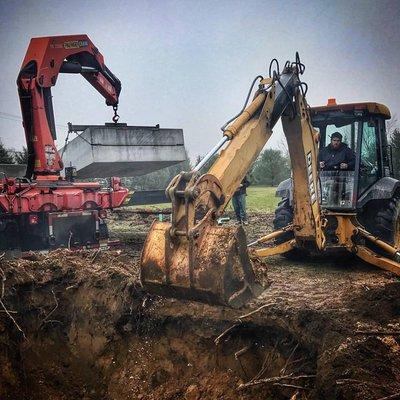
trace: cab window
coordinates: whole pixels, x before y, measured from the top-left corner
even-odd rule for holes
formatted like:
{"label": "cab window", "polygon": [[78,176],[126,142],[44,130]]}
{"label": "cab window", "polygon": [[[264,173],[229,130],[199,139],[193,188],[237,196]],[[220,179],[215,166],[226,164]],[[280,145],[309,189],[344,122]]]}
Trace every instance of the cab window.
{"label": "cab window", "polygon": [[379,145],[376,133],[375,125],[364,121],[362,126],[361,149],[360,165],[359,186],[359,194],[361,194],[369,187],[379,179],[379,162],[378,153]]}
{"label": "cab window", "polygon": [[356,121],[349,124],[343,126],[337,127],[336,125],[332,124],[326,126],[325,142],[325,146],[329,145],[331,141],[331,136],[334,132],[338,132],[343,136],[342,142],[346,144],[355,152],[356,146],[356,139],[358,130],[358,126],[359,122]]}

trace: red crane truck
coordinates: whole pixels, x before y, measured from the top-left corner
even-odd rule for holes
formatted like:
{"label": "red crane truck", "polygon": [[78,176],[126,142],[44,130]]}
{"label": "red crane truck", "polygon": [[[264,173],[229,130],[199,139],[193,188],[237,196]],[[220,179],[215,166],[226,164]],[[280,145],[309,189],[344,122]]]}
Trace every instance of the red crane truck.
{"label": "red crane truck", "polygon": [[111,178],[111,187],[103,190],[98,182],[73,182],[62,177],[60,173],[64,167],[61,157],[55,145],[56,133],[52,101],[51,89],[56,83],[60,73],[80,74],[105,98],[107,106],[112,106],[114,111],[113,122],[118,122],[117,107],[122,84],[106,66],[102,55],[86,34],[78,35],[32,38],[17,79],[17,83],[28,152],[27,170],[24,178],[13,178],[0,175],[0,251],[23,252],[34,250],[45,250],[60,247],[78,248],[87,247],[96,247],[109,237],[104,219],[107,215],[105,210],[120,206],[128,196],[128,190],[122,187],[119,178]]}

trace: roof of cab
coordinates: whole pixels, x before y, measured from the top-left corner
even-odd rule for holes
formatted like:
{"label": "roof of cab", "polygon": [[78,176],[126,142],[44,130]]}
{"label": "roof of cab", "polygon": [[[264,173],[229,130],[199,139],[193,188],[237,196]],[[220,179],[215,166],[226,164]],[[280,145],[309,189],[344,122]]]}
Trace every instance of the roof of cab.
{"label": "roof of cab", "polygon": [[311,114],[318,114],[322,112],[331,111],[339,111],[362,110],[367,110],[371,114],[377,114],[381,115],[386,119],[391,119],[391,114],[389,108],[383,104],[372,102],[351,103],[345,104],[338,104],[329,102],[329,105],[323,106],[311,107]]}

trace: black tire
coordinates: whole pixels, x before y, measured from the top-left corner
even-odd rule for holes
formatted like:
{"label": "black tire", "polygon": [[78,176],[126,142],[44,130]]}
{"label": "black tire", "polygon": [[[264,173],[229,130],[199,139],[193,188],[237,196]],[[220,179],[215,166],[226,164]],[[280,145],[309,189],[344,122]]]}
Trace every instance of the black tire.
{"label": "black tire", "polygon": [[[274,229],[277,230],[285,227],[289,225],[293,222],[293,209],[288,198],[284,198],[278,203],[278,207],[275,211],[275,216],[273,222]],[[292,260],[298,260],[307,256],[308,252],[305,250],[296,248],[282,254],[285,257]],[[286,232],[275,240],[275,244],[278,245],[288,241],[294,238],[293,232]]]}
{"label": "black tire", "polygon": [[[375,236],[384,241],[394,246],[400,246],[400,197],[398,195],[390,199],[384,200],[374,200],[368,203],[364,209],[360,218],[360,220],[367,230]],[[383,251],[375,245],[372,249],[381,253]]]}
{"label": "black tire", "polygon": [[[278,203],[278,207],[275,211],[275,215],[273,223],[274,230],[278,230],[283,228],[289,225],[293,222],[293,209],[290,205],[289,198],[284,198]],[[286,232],[275,240],[275,244],[280,244],[285,242],[295,237],[292,232]]]}

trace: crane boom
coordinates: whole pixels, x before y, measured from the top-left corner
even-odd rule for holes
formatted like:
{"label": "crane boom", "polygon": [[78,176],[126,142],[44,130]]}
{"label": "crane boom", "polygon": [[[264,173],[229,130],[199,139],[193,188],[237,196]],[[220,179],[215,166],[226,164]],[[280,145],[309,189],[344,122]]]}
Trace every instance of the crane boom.
{"label": "crane boom", "polygon": [[86,35],[77,35],[33,38],[30,42],[18,76],[17,82],[28,152],[27,178],[54,180],[63,168],[63,163],[55,145],[56,133],[51,91],[51,87],[55,85],[60,73],[79,73],[106,99],[106,104],[117,108],[121,87],[121,83],[105,65],[103,56]]}

